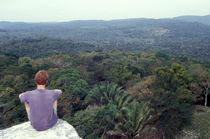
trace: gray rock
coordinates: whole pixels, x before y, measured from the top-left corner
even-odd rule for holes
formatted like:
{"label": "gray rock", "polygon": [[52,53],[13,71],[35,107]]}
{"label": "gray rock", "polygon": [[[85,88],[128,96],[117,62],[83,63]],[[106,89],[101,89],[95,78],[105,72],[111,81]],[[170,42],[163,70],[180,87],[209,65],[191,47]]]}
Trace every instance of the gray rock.
{"label": "gray rock", "polygon": [[31,126],[30,121],[17,125],[11,127],[6,129],[0,130],[0,139],[81,139],[76,131],[73,126],[72,126],[67,122],[60,119],[59,118],[56,124],[56,125],[49,129],[42,131],[37,131]]}

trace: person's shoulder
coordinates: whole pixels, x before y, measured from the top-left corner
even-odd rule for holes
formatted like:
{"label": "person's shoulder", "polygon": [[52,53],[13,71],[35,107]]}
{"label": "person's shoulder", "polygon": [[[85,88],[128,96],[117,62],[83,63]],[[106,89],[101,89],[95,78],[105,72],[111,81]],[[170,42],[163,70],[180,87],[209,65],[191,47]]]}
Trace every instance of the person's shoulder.
{"label": "person's shoulder", "polygon": [[58,89],[50,89],[52,90],[48,89],[45,91],[55,93],[62,93],[62,90]]}
{"label": "person's shoulder", "polygon": [[31,90],[24,92],[28,94],[36,93],[36,89],[32,90]]}
{"label": "person's shoulder", "polygon": [[32,93],[33,91],[34,90],[30,91],[26,91],[20,94],[19,93],[19,98],[21,98],[21,96],[26,96]]}
{"label": "person's shoulder", "polygon": [[34,90],[29,90],[22,93],[23,94],[29,94],[34,92]]}

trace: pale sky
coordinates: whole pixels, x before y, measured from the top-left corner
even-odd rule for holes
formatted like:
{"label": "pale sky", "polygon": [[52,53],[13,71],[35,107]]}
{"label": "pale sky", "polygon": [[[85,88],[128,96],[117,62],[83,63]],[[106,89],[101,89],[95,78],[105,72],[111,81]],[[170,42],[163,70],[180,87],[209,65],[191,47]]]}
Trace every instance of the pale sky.
{"label": "pale sky", "polygon": [[115,19],[138,18],[164,18],[180,16],[185,15],[210,15],[210,0],[0,0],[0,21],[13,21],[36,22],[56,22],[76,20],[108,20]]}

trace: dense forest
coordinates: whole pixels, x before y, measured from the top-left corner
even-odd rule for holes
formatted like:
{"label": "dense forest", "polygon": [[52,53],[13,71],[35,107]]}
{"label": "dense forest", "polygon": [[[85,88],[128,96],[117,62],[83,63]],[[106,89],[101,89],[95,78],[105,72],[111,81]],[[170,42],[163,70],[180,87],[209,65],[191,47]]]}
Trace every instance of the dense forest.
{"label": "dense forest", "polygon": [[[0,40],[1,48],[6,46],[1,42],[11,43],[11,39],[34,38],[47,37],[47,38],[71,40],[88,43],[95,46],[107,51],[114,49],[125,51],[129,51],[136,52],[153,50],[160,51],[167,54],[180,57],[185,56],[193,58],[198,58],[205,61],[209,61],[210,55],[209,56],[210,46],[210,37],[209,15],[203,19],[205,19],[205,23],[209,23],[209,24],[204,24],[197,22],[188,22],[187,17],[182,17],[171,19],[143,19],[145,18],[133,19],[112,20],[108,21],[98,20],[80,21],[76,21],[56,23],[52,22],[46,23],[32,23],[10,22],[0,22]],[[203,21],[199,17],[199,21]],[[198,21],[193,19],[192,19],[192,21]]]}
{"label": "dense forest", "polygon": [[42,70],[46,70],[49,74],[50,79],[47,85],[47,89],[61,89],[63,93],[58,100],[58,116],[68,122],[75,127],[78,133],[82,138],[89,139],[120,137],[131,139],[136,137],[143,138],[168,139],[179,138],[188,126],[197,133],[197,138],[206,139],[210,136],[210,108],[210,97],[209,93],[210,79],[210,27],[206,18],[201,23],[197,22],[198,18],[186,17],[178,17],[174,19],[131,19],[104,21],[97,20],[85,21],[75,21],[59,23],[24,23],[0,22],[0,130],[23,122],[28,120],[24,105],[20,103],[18,96],[22,92],[35,89],[34,76],[37,71]]}
{"label": "dense forest", "polygon": [[0,41],[0,54],[12,54],[20,57],[27,56],[33,58],[39,58],[49,56],[55,54],[73,54],[77,53],[78,54],[84,52],[89,52],[100,49],[93,45],[81,42],[69,40],[44,38],[37,37],[39,38],[28,38],[16,39],[12,39],[5,41]]}
{"label": "dense forest", "polygon": [[[0,54],[0,127],[4,128],[27,121],[27,115],[23,104],[21,104],[18,95],[22,92],[29,90],[35,89],[34,76],[37,71],[43,69],[47,70],[50,76],[50,80],[46,88],[53,89],[58,88],[64,92],[58,101],[58,113],[59,117],[67,121],[74,126],[81,137],[86,138],[103,138],[115,134],[125,136],[132,138],[138,135],[142,137],[154,134],[158,138],[164,137],[169,138],[173,138],[187,125],[191,124],[192,115],[192,111],[195,105],[204,105],[206,99],[208,107],[210,104],[210,97],[205,97],[208,92],[205,88],[209,86],[210,78],[209,64],[204,64],[199,61],[189,59],[185,57],[178,58],[167,55],[163,53],[154,51],[146,52],[124,52],[116,50],[105,52],[99,51],[85,52],[78,54],[59,54],[43,57],[45,58],[32,58],[27,56],[21,57],[11,54]],[[206,138],[209,134],[204,135]]]}

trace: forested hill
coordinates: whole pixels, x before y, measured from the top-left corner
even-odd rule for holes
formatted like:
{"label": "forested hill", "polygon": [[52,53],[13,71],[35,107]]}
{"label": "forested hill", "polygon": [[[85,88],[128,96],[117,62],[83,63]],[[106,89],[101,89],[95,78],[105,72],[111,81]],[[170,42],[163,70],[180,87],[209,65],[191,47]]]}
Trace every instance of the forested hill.
{"label": "forested hill", "polygon": [[208,25],[210,25],[210,15],[205,15],[207,16],[181,16],[173,18],[174,19],[185,21],[192,22],[196,22]]}
{"label": "forested hill", "polygon": [[166,53],[170,55],[181,56],[185,56],[195,58],[199,58],[203,60],[209,60],[210,56],[209,54],[210,50],[210,26],[194,22],[188,22],[172,19],[145,19],[141,18],[139,19],[132,19],[112,20],[108,21],[98,20],[76,21],[56,23],[38,23],[4,22],[0,22],[0,38],[1,42],[10,40],[16,38],[16,39],[20,38],[31,37],[31,38],[38,37],[45,37],[57,39],[62,39],[80,41],[95,45],[95,46],[103,48],[105,50],[116,49],[126,51],[143,51],[153,49]]}

